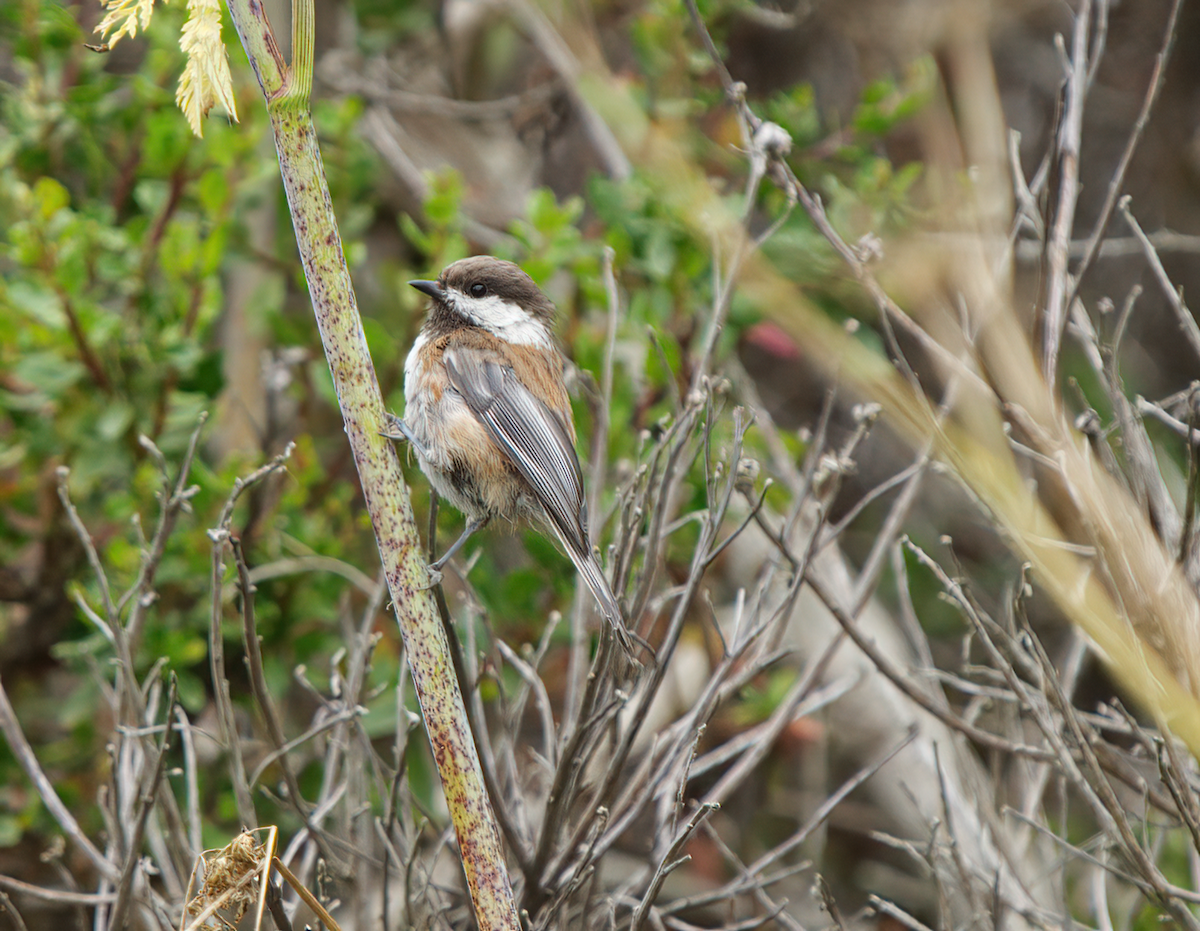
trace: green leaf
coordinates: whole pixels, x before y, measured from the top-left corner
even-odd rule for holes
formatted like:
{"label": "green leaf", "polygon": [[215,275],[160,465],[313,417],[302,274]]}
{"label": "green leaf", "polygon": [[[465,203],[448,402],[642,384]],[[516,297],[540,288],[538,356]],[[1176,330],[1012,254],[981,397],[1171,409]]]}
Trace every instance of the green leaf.
{"label": "green leaf", "polygon": [[213,168],[203,173],[196,183],[195,189],[197,197],[204,212],[212,216],[222,213],[230,196],[230,191],[225,171],[218,168]]}
{"label": "green leaf", "polygon": [[17,362],[13,370],[18,379],[36,387],[52,398],[57,398],[83,378],[86,370],[82,364],[74,360],[63,358],[60,353],[53,351],[44,351],[25,354]]}
{"label": "green leaf", "polygon": [[23,312],[35,321],[51,329],[57,330],[66,329],[66,317],[63,312],[61,300],[51,288],[45,286],[31,276],[16,279],[9,283],[4,294],[8,303],[19,312]]}
{"label": "green leaf", "polygon": [[432,239],[408,213],[400,212],[397,217],[398,224],[405,237],[414,247],[423,252],[430,252],[432,244]]}
{"label": "green leaf", "polygon": [[9,848],[15,848],[20,842],[24,834],[25,826],[23,819],[9,815],[2,815],[0,819],[0,847]]}
{"label": "green leaf", "polygon": [[55,179],[48,177],[41,177],[36,182],[33,188],[33,193],[37,206],[38,211],[43,220],[48,220],[60,210],[68,206],[70,199],[69,193],[65,187]]}
{"label": "green leaf", "polygon": [[169,193],[169,186],[165,181],[155,178],[147,178],[138,182],[134,187],[133,196],[139,208],[146,214],[153,214],[161,210],[166,203]]}
{"label": "green leaf", "polygon": [[462,197],[464,188],[462,176],[451,168],[438,173],[429,173],[427,177],[430,190],[430,194],[424,205],[426,218],[436,225],[446,227],[459,220]]}
{"label": "green leaf", "polygon": [[654,228],[647,240],[643,262],[643,266],[648,275],[655,280],[664,281],[669,277],[674,267],[677,256],[672,231],[664,226],[659,226]]}
{"label": "green leaf", "polygon": [[129,403],[119,400],[114,400],[104,406],[96,419],[95,427],[99,436],[108,440],[116,440],[124,434],[133,422],[135,414],[134,408]]}
{"label": "green leaf", "polygon": [[164,178],[174,171],[186,156],[192,144],[192,138],[187,122],[181,119],[174,107],[152,113],[147,119],[147,132],[144,147],[143,169]]}

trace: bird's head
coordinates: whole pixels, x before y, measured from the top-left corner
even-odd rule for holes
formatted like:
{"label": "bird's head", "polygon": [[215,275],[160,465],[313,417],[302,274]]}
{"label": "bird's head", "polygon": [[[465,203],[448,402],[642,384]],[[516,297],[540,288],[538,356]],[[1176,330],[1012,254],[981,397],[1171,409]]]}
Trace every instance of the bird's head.
{"label": "bird's head", "polygon": [[555,306],[543,293],[528,274],[513,263],[490,256],[476,256],[457,261],[445,267],[436,281],[415,280],[408,283],[432,299],[429,321],[433,327],[453,328],[464,325],[479,327],[509,342],[519,344],[543,344],[549,339],[556,314]]}

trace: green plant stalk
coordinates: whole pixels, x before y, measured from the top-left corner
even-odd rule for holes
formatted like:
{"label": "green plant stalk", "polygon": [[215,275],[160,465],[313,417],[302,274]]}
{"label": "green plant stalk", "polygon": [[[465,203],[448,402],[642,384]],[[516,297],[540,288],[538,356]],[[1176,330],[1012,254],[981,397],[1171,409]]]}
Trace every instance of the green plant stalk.
{"label": "green plant stalk", "polygon": [[478,925],[484,931],[519,931],[520,927],[494,813],[489,801],[450,653],[450,647],[427,582],[427,575],[409,495],[393,445],[381,436],[383,402],[356,305],[308,103],[312,80],[313,0],[296,0],[293,5],[294,43],[293,69],[286,68],[262,6],[253,0],[228,0],[231,17],[265,95],[283,181],[313,306],[405,646],[415,686],[457,838]]}

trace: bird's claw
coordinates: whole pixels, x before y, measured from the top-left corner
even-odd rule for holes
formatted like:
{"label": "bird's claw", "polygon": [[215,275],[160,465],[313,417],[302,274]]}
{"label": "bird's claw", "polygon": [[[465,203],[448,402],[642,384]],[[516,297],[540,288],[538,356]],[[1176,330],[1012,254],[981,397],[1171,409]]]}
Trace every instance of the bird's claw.
{"label": "bird's claw", "polygon": [[421,586],[422,590],[428,590],[436,587],[443,581],[443,574],[440,569],[432,565],[426,565],[427,579],[425,584]]}
{"label": "bird's claw", "polygon": [[401,418],[389,412],[385,412],[385,428],[379,431],[379,436],[394,440],[405,440],[408,438],[405,432],[407,427]]}
{"label": "bird's claw", "polygon": [[406,442],[421,455],[425,455],[425,448],[417,439],[410,428],[403,419],[389,412],[385,412],[385,428],[379,432],[379,436],[395,441],[402,441]]}

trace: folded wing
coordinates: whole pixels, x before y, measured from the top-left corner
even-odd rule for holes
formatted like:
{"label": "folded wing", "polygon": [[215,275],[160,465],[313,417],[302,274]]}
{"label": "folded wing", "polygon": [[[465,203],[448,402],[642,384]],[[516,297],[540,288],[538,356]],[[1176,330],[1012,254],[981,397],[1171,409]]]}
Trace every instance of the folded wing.
{"label": "folded wing", "polygon": [[508,455],[518,471],[528,482],[564,544],[578,554],[589,554],[586,507],[579,463],[569,431],[560,416],[533,394],[517,377],[513,370],[485,351],[457,347],[446,352],[444,359],[450,383],[461,395],[468,407],[485,427],[493,439]]}

